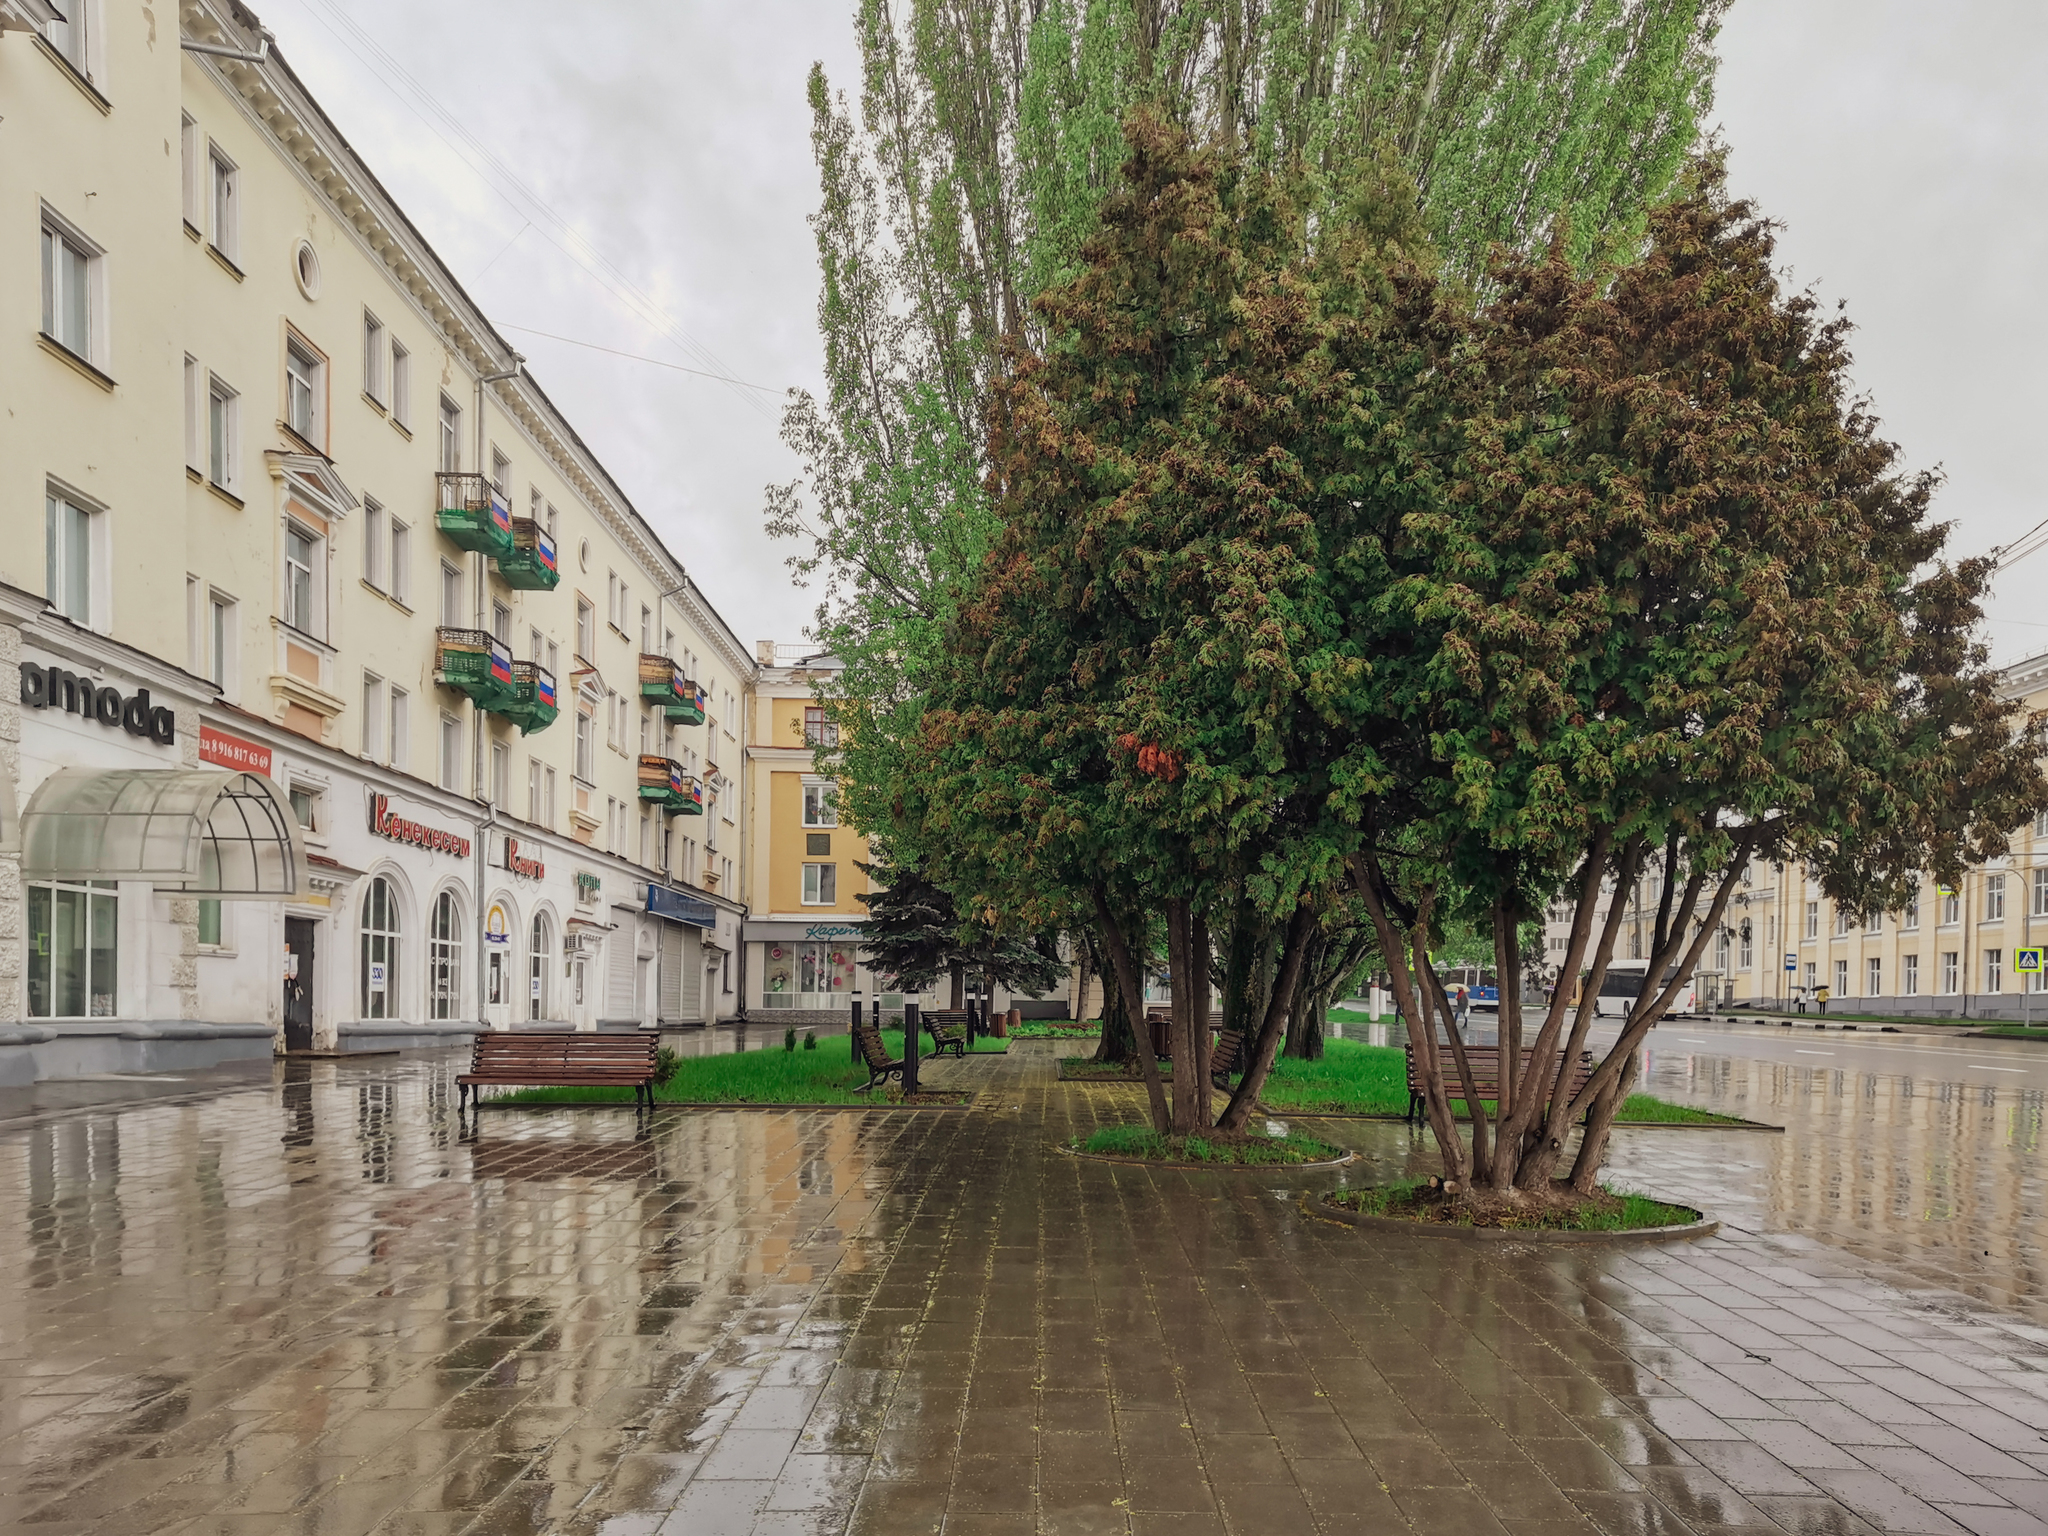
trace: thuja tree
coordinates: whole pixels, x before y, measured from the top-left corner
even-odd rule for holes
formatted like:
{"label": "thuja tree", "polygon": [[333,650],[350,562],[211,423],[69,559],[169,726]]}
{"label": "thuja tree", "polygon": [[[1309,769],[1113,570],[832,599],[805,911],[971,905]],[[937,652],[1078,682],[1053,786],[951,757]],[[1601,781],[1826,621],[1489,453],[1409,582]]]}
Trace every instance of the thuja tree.
{"label": "thuja tree", "polygon": [[[1946,528],[1929,520],[1933,480],[1905,473],[1848,386],[1847,325],[1777,283],[1769,224],[1727,194],[1711,161],[1652,220],[1649,253],[1615,272],[1581,280],[1561,253],[1496,268],[1501,298],[1477,319],[1446,388],[1463,400],[1456,452],[1438,462],[1427,508],[1409,517],[1385,581],[1375,695],[1358,728],[1380,740],[1389,775],[1351,865],[1388,953],[1407,957],[1393,972],[1447,1175],[1513,1198],[1550,1188],[1575,1123],[1586,1126],[1569,1182],[1591,1192],[1636,1052],[1691,975],[1752,860],[1803,861],[1849,910],[1895,907],[1922,870],[1947,878],[2006,847],[2006,832],[2048,803],[2040,726],[2003,703],[1972,632],[1988,567],[1941,560]],[[1479,1102],[1465,1047],[1422,939],[1433,907],[1492,922],[1501,972],[1504,1069],[1531,1051],[1526,1079],[1507,1073],[1495,1111]],[[1602,880],[1626,890],[1649,865],[1661,890],[1647,985],[1584,1088],[1571,1084],[1625,912],[1618,898],[1600,919]],[[1560,986],[1539,1019],[1520,1017],[1516,925],[1561,888],[1572,915]],[[1469,1140],[1451,1122],[1450,1099],[1473,1107]]]}
{"label": "thuja tree", "polygon": [[1323,225],[1342,209],[1349,166],[1382,150],[1399,160],[1419,210],[1454,272],[1476,277],[1493,241],[1523,247],[1562,227],[1582,261],[1629,246],[1693,140],[1712,87],[1711,44],[1725,0],[1258,0],[856,0],[863,75],[851,105],[814,69],[809,96],[822,199],[814,221],[822,278],[818,317],[825,348],[825,391],[792,397],[783,426],[802,473],[768,492],[769,529],[796,542],[793,570],[821,588],[814,636],[845,661],[826,703],[849,728],[841,772],[849,823],[882,834],[895,816],[903,762],[957,599],[995,534],[982,451],[987,411],[1008,368],[1006,338],[1038,351],[1048,336],[1032,300],[1074,276],[1126,154],[1121,125],[1136,102],[1151,102],[1174,125],[1259,168],[1290,171],[1302,218]]}
{"label": "thuja tree", "polygon": [[1338,235],[1313,245],[1291,184],[1213,151],[1196,152],[1171,120],[1141,110],[1126,127],[1129,157],[1076,277],[1037,299],[1051,345],[1018,361],[1014,383],[1000,391],[991,461],[1002,533],[948,639],[953,663],[932,688],[903,795],[905,818],[928,847],[942,847],[963,898],[1016,912],[1055,898],[1090,903],[1113,978],[1133,1018],[1143,1009],[1132,931],[1145,913],[1160,913],[1172,986],[1176,1068],[1169,1106],[1145,1029],[1134,1036],[1155,1119],[1163,1131],[1201,1128],[1213,1110],[1205,1085],[1213,954],[1255,958],[1271,943],[1270,984],[1225,983],[1226,1008],[1256,997],[1250,1066],[1217,1123],[1241,1129],[1269,1071],[1323,912],[1337,895],[1356,836],[1358,786],[1376,770],[1339,707],[1370,671],[1331,600],[1324,536],[1346,526],[1357,491],[1356,440],[1375,420],[1361,383],[1337,367],[1331,337],[1390,299],[1372,273],[1424,247],[1411,199],[1360,169]]}
{"label": "thuja tree", "polygon": [[1051,935],[1023,936],[1003,931],[983,915],[961,915],[949,891],[912,866],[862,863],[859,867],[870,875],[877,888],[859,898],[870,910],[861,943],[872,970],[894,980],[903,990],[921,992],[943,977],[949,982],[950,1009],[964,1007],[966,979],[973,973],[987,986],[1038,995],[1056,985],[1066,971]]}

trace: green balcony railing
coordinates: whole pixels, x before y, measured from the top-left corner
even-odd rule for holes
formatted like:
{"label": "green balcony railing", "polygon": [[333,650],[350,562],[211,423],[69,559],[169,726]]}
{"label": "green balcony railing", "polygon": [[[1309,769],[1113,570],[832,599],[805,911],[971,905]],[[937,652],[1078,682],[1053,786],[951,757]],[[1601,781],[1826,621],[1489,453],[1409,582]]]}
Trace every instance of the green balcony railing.
{"label": "green balcony railing", "polygon": [[514,662],[512,668],[517,690],[516,700],[499,712],[519,726],[523,735],[545,730],[559,714],[555,680],[551,672],[534,662]]}
{"label": "green balcony railing", "polygon": [[517,701],[518,687],[509,648],[486,631],[445,627],[437,631],[436,681],[471,698],[482,709],[501,712]]}
{"label": "green balcony railing", "polygon": [[676,698],[664,706],[666,719],[670,724],[699,725],[705,722],[708,699],[705,690],[685,677],[680,681]]}
{"label": "green balcony railing", "polygon": [[437,472],[436,528],[459,547],[496,558],[511,556],[514,546],[512,519],[508,503],[480,473]]}
{"label": "green balcony railing", "polygon": [[511,587],[527,590],[553,590],[560,580],[555,543],[544,528],[532,518],[512,519],[513,546],[510,553],[495,557],[498,574]]}
{"label": "green balcony railing", "polygon": [[642,755],[638,760],[639,795],[641,800],[658,805],[665,815],[702,815],[702,790],[696,779],[683,771],[681,764],[672,759],[653,755]]}

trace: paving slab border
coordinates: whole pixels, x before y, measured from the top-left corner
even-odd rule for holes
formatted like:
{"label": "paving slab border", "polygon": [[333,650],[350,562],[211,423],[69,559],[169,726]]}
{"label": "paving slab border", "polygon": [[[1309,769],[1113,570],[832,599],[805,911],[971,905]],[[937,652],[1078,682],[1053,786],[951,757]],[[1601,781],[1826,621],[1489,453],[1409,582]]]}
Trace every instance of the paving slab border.
{"label": "paving slab border", "polygon": [[1360,1154],[1348,1150],[1342,1158],[1308,1163],[1286,1164],[1256,1164],[1188,1161],[1131,1157],[1085,1152],[1055,1143],[1054,1150],[1077,1159],[1102,1163],[1191,1172],[1207,1172],[1285,1174],[1327,1171],[1343,1167],[1356,1160]]}
{"label": "paving slab border", "polygon": [[[1753,1131],[1783,1133],[1786,1127],[1767,1123],[1737,1119],[1724,1123],[1673,1121],[1615,1121],[1613,1130]],[[1409,1123],[1406,1116],[1388,1113],[1343,1112],[1272,1108],[1261,1105],[1262,1112],[1275,1119],[1319,1119],[1361,1121],[1384,1123]],[[1469,1117],[1457,1116],[1456,1123],[1469,1124]]]}
{"label": "paving slab border", "polygon": [[1651,1243],[1691,1240],[1713,1235],[1721,1227],[1721,1221],[1702,1212],[1697,1222],[1658,1227],[1613,1231],[1564,1231],[1539,1229],[1493,1228],[1447,1223],[1425,1222],[1350,1211],[1321,1197],[1304,1197],[1301,1202],[1303,1214],[1376,1232],[1405,1233],[1464,1240],[1502,1242],[1520,1241],[1556,1245]]}
{"label": "paving slab border", "polygon": [[[954,1104],[895,1104],[884,1102],[851,1104],[806,1102],[714,1101],[657,1101],[653,1111],[699,1111],[710,1110],[876,1112],[963,1111],[979,1107],[970,1099]],[[554,1101],[524,1102],[498,1099],[477,1101],[472,1108],[489,1107],[532,1110],[616,1110],[633,1108],[632,1101]]]}

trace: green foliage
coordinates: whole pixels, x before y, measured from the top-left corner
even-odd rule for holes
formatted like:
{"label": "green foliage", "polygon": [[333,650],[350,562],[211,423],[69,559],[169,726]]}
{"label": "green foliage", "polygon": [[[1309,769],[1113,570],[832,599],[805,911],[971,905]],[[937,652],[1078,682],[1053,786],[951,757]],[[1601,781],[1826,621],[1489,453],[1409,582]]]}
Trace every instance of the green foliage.
{"label": "green foliage", "polygon": [[805,1032],[803,1039],[803,1049],[810,1051],[816,1050],[818,1043],[816,1033],[813,1029]]}
{"label": "green foliage", "polygon": [[782,1049],[786,1052],[795,1052],[797,1045],[797,1033],[794,1027],[786,1028]]}
{"label": "green foliage", "polygon": [[1337,1191],[1324,1197],[1329,1202],[1367,1215],[1410,1218],[1444,1224],[1547,1231],[1622,1232],[1693,1224],[1701,1219],[1701,1213],[1693,1208],[1665,1203],[1633,1191],[1601,1189],[1606,1199],[1563,1210],[1536,1209],[1523,1213],[1490,1212],[1483,1221],[1475,1220],[1475,1212],[1455,1202],[1442,1201],[1419,1179],[1363,1189]]}
{"label": "green foliage", "polygon": [[657,1087],[667,1083],[674,1075],[682,1058],[674,1051],[666,1047],[658,1048],[654,1081]]}
{"label": "green foliage", "polygon": [[871,913],[861,941],[872,968],[906,991],[923,991],[954,969],[976,972],[1003,989],[1037,995],[1054,987],[1066,972],[1049,937],[1026,938],[999,931],[987,920],[961,917],[951,894],[913,866],[860,864],[876,889],[859,897]]}

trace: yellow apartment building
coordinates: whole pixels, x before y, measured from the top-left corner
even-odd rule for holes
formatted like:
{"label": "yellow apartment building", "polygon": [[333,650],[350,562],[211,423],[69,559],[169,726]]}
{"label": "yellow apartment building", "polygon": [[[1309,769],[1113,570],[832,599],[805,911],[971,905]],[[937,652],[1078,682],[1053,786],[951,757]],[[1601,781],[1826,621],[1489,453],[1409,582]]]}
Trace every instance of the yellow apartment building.
{"label": "yellow apartment building", "polygon": [[246,7],[224,0],[135,8],[101,0],[0,0],[0,293],[10,294],[0,344],[0,658],[23,678],[0,706],[0,1022],[0,1083],[93,1064],[168,1064],[278,1049],[438,1042],[489,1026],[705,1023],[735,1014],[747,803],[735,778],[756,664],[692,578],[344,138]]}

